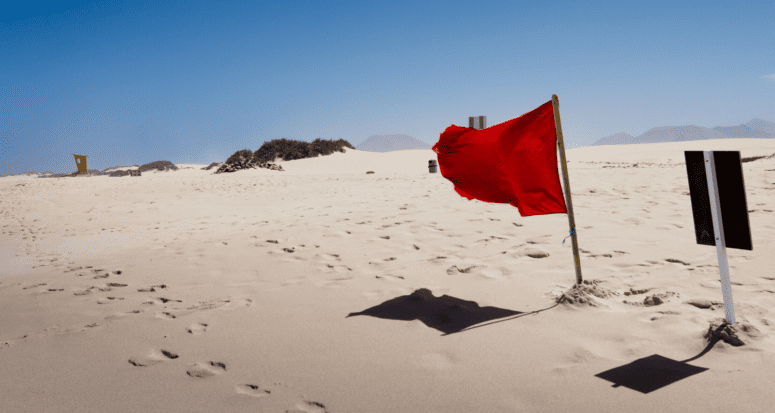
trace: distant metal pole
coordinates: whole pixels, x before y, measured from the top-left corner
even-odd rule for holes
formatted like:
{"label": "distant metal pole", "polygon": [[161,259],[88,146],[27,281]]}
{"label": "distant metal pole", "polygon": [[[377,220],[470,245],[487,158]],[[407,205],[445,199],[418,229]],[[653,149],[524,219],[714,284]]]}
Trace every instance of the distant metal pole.
{"label": "distant metal pole", "polygon": [[735,324],[735,320],[734,309],[729,274],[728,263],[726,251],[726,244],[724,235],[717,180],[713,151],[704,151],[705,167],[708,185],[708,191],[711,207],[711,212],[715,235],[715,241],[718,259],[726,320],[728,324]]}
{"label": "distant metal pole", "polygon": [[560,118],[558,97],[555,93],[552,98],[556,131],[557,143],[559,150],[565,190],[565,194],[570,231],[574,256],[577,284],[582,284],[582,275],[580,265],[580,261],[577,236],[575,228],[575,222],[571,198],[571,193],[569,185],[569,180],[566,161],[564,144]]}
{"label": "distant metal pole", "polygon": [[477,117],[469,117],[469,128],[481,129],[485,129],[486,127],[486,116],[479,116]]}

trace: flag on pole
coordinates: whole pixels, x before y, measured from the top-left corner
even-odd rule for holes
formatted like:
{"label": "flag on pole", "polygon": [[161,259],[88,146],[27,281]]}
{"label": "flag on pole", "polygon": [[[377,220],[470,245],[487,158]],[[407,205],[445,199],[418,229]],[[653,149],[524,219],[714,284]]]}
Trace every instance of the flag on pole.
{"label": "flag on pole", "polygon": [[469,200],[474,199],[492,203],[508,203],[518,208],[522,217],[567,212],[557,166],[557,138],[553,102],[549,101],[536,109],[517,118],[480,130],[451,125],[440,135],[440,139],[432,148],[437,154],[441,174],[455,185],[456,192]]}

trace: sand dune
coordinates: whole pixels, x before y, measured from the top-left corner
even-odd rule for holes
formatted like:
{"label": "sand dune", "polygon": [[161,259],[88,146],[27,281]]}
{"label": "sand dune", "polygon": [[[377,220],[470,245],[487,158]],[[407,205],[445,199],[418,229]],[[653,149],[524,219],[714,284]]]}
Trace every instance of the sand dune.
{"label": "sand dune", "polygon": [[764,138],[569,149],[567,153],[585,292],[556,303],[576,280],[566,214],[522,218],[513,206],[465,200],[441,174],[428,174],[428,160],[437,158],[430,149],[375,153],[350,150],[321,158],[282,162],[284,172],[257,169],[217,175],[199,165],[177,165],[180,170],[117,178],[101,177],[42,179],[11,177],[0,178],[0,252],[0,398],[3,412],[263,411],[267,412],[616,412],[769,411],[774,402],[775,362],[775,245],[775,158],[743,164],[754,251],[728,250],[730,278],[743,347],[706,337],[710,324],[724,316],[716,250],[695,243],[683,150],[739,150],[744,157],[775,154],[775,142]]}

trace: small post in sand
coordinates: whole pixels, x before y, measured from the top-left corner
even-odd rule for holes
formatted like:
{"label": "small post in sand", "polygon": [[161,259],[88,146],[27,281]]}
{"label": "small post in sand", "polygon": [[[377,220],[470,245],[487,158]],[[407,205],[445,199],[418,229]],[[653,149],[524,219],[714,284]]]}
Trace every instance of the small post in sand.
{"label": "small post in sand", "polygon": [[479,116],[477,117],[469,117],[469,128],[480,129],[485,129],[486,127],[486,116]]}

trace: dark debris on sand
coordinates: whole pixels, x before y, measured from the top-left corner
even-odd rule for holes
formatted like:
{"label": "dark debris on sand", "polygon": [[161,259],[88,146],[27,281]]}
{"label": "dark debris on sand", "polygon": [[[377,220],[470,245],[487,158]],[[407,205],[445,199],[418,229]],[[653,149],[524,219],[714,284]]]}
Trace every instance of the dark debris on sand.
{"label": "dark debris on sand", "polygon": [[763,337],[762,333],[752,325],[745,321],[738,321],[734,324],[728,324],[724,318],[718,318],[711,322],[709,327],[704,337],[708,343],[715,338],[723,341],[736,347],[746,345],[739,336],[746,336],[747,338],[757,340]]}

